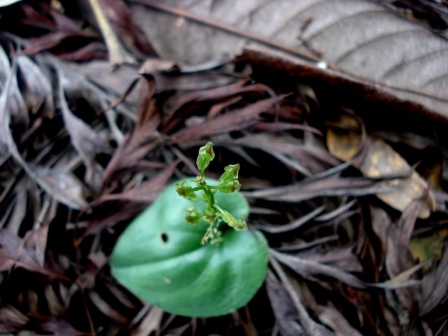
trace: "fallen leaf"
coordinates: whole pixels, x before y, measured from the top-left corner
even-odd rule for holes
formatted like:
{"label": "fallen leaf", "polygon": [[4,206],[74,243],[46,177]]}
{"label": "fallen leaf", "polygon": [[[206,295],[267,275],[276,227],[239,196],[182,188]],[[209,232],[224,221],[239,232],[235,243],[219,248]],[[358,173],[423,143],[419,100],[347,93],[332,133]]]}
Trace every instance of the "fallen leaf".
{"label": "fallen leaf", "polygon": [[[337,124],[337,128],[333,125],[329,127],[327,135],[327,142],[330,152],[335,156],[344,161],[354,160],[353,164],[362,172],[364,176],[374,179],[386,179],[386,181],[379,183],[386,187],[393,187],[391,192],[378,194],[377,197],[397,210],[402,211],[415,199],[421,197],[424,193],[426,200],[419,214],[419,218],[428,218],[436,205],[435,200],[430,191],[428,194],[429,187],[426,181],[390,146],[380,139],[368,136],[366,140],[364,149],[361,148],[362,141],[361,126],[356,124],[354,118],[343,114]],[[363,151],[358,158],[355,157],[361,150]]]}
{"label": "fallen leaf", "polygon": [[317,310],[317,318],[325,324],[330,327],[336,332],[340,335],[362,336],[362,334],[352,327],[349,323],[344,317],[337,309],[330,305],[328,306],[324,306],[318,305]]}
{"label": "fallen leaf", "polygon": [[260,198],[268,200],[277,201],[298,202],[323,196],[339,196],[343,195],[358,196],[387,192],[392,188],[383,186],[372,180],[361,178],[343,178],[333,174],[328,176],[320,177],[316,175],[312,177],[305,179],[301,182],[279,187],[267,188],[257,191],[244,192],[243,194],[250,198]]}
{"label": "fallen leaf", "polygon": [[98,309],[100,311],[105,315],[111,319],[116,323],[119,323],[126,324],[129,322],[128,318],[121,313],[116,310],[107,302],[96,292],[94,291],[90,291],[88,295],[90,299],[93,303]]}
{"label": "fallen leaf", "polygon": [[136,202],[141,202],[147,204],[154,201],[157,197],[163,190],[166,186],[169,179],[171,177],[179,162],[177,161],[168,166],[160,173],[155,177],[143,182],[137,186],[127,191],[117,194],[113,194],[103,195],[98,201],[98,203],[103,202],[115,200],[122,200]]}
{"label": "fallen leaf", "polygon": [[130,11],[124,1],[120,0],[100,0],[101,6],[106,16],[115,30],[120,39],[125,42],[126,46],[132,50],[134,55],[136,54],[143,58],[149,56],[157,56],[156,52],[138,25],[132,19]]}
{"label": "fallen leaf", "polygon": [[5,271],[11,271],[15,267],[22,267],[32,272],[36,272],[48,275],[53,275],[41,266],[38,259],[39,258],[35,251],[24,245],[24,241],[19,237],[5,229],[0,229],[0,270]]}
{"label": "fallen leaf", "polygon": [[54,108],[51,83],[48,77],[43,72],[39,66],[28,57],[24,55],[20,55],[15,58],[18,64],[19,76],[21,80],[21,91],[27,110],[34,114],[41,108],[43,108],[42,115],[52,118],[54,115]]}
{"label": "fallen leaf", "polygon": [[164,312],[160,308],[153,306],[146,315],[135,330],[132,331],[131,336],[145,336],[150,335],[154,331],[158,336]]}
{"label": "fallen leaf", "polygon": [[16,332],[20,330],[25,326],[29,319],[18,310],[11,306],[7,306],[0,309],[0,333],[11,333]]}
{"label": "fallen leaf", "polygon": [[422,297],[419,303],[420,309],[420,314],[424,315],[429,313],[439,305],[446,296],[448,289],[448,248],[445,247],[445,251],[439,264],[435,267],[427,274],[423,277],[422,282],[420,287],[421,289]]}
{"label": "fallen leaf", "polygon": [[314,219],[317,216],[322,213],[326,206],[322,206],[317,208],[311,212],[287,224],[279,225],[267,225],[269,224],[261,225],[253,225],[254,227],[266,232],[273,233],[282,233],[289,232],[298,228]]}
{"label": "fallen leaf", "polygon": [[[243,6],[230,1],[221,1],[219,6],[214,6],[212,1],[173,1],[167,4],[146,0],[132,0],[131,8],[133,15],[162,57],[194,64],[207,60],[225,51],[237,54],[249,43],[266,45],[275,50],[280,50],[298,56],[308,68],[316,68],[320,60],[325,72],[334,73],[336,78],[351,76],[366,89],[378,88],[395,98],[420,104],[446,118],[448,111],[448,100],[443,89],[445,80],[444,60],[446,41],[420,25],[401,18],[388,8],[370,1],[358,0],[348,3],[342,0],[327,2],[317,0],[297,1],[283,1],[281,7],[275,2],[254,1]],[[301,26],[308,20],[307,28],[302,31]]]}
{"label": "fallen leaf", "polygon": [[347,247],[330,248],[321,252],[316,251],[316,249],[311,249],[294,254],[300,258],[316,262],[335,267],[343,271],[350,272],[363,272],[363,267],[358,258],[356,254],[353,252],[354,246],[345,246]]}
{"label": "fallen leaf", "polygon": [[267,110],[280,101],[285,98],[285,94],[277,97],[265,99],[259,101],[248,106],[231,112],[215,118],[212,120],[207,121],[202,124],[181,130],[172,135],[171,140],[172,143],[177,143],[185,141],[189,141],[199,139],[203,137],[222,133],[226,133],[237,130],[243,129],[255,124],[259,120],[259,115]]}
{"label": "fallen leaf", "polygon": [[297,318],[297,312],[291,299],[286,291],[280,283],[275,277],[272,272],[268,272],[268,274],[266,282],[267,290],[270,300],[281,334],[285,336],[296,336],[305,335],[305,333],[301,326],[295,321]]}
{"label": "fallen leaf", "polygon": [[66,126],[66,129],[70,136],[71,142],[81,158],[86,167],[86,175],[85,180],[96,189],[98,188],[102,175],[102,170],[95,160],[95,154],[102,152],[110,152],[110,148],[103,139],[101,139],[95,131],[81,119],[75,116],[70,110],[67,104],[64,93],[64,81],[67,81],[63,73],[58,73],[59,77],[58,96],[64,122]]}
{"label": "fallen leaf", "polygon": [[319,336],[330,336],[335,334],[327,329],[322,325],[317,323],[310,317],[303,304],[298,294],[290,280],[284,271],[274,258],[270,258],[270,263],[273,267],[280,279],[284,289],[287,293],[292,301],[297,313],[297,316],[300,323],[301,328],[297,329],[297,328],[293,322],[292,328],[300,333],[301,329],[303,328],[305,335],[309,334]]}
{"label": "fallen leaf", "polygon": [[22,166],[28,168],[24,168],[33,180],[35,180],[39,185],[44,190],[58,201],[73,209],[81,209],[87,206],[86,198],[87,192],[79,179],[69,172],[54,170],[42,167],[32,167],[23,162],[22,161]]}
{"label": "fallen leaf", "polygon": [[275,250],[271,250],[269,253],[281,263],[286,265],[302,276],[306,278],[316,279],[320,276],[330,277],[338,280],[354,288],[364,288],[367,286],[363,282],[353,275],[337,267],[329,266],[319,262],[298,257],[283,253],[276,252]]}

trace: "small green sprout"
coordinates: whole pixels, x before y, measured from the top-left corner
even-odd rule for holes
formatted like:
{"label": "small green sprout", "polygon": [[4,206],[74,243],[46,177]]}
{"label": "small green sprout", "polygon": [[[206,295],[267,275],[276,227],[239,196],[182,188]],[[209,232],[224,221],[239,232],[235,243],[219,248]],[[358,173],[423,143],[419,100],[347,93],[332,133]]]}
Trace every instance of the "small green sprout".
{"label": "small green sprout", "polygon": [[[194,201],[202,201],[206,204],[206,208],[202,213],[194,207],[188,207],[187,212],[186,219],[190,224],[194,225],[201,219],[208,223],[209,226],[201,242],[203,245],[207,243],[219,245],[222,241],[222,234],[219,228],[222,221],[238,231],[242,231],[247,230],[247,225],[243,218],[235,218],[227,211],[220,208],[216,201],[214,196],[217,191],[229,194],[240,190],[241,186],[238,177],[240,167],[239,164],[229,165],[224,168],[224,172],[220,177],[218,186],[206,184],[205,168],[206,169],[215,156],[212,143],[208,142],[207,144],[199,149],[198,157],[196,161],[200,174],[196,179],[196,187],[190,186],[187,181],[176,184],[176,190],[179,196]],[[201,192],[200,197],[195,192]]]}

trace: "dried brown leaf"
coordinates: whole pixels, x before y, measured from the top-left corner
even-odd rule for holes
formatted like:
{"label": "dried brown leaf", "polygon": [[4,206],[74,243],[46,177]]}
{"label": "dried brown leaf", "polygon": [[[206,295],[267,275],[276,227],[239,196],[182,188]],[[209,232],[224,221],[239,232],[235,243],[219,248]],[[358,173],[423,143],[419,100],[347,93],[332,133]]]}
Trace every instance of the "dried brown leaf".
{"label": "dried brown leaf", "polygon": [[325,206],[321,206],[307,214],[287,224],[281,225],[253,225],[254,227],[266,232],[273,233],[283,233],[291,231],[296,229],[307,223],[312,220],[317,216],[325,210]]}
{"label": "dried brown leaf", "polygon": [[330,336],[335,334],[323,326],[317,323],[311,318],[306,310],[298,293],[294,287],[291,281],[286,274],[282,268],[274,258],[270,258],[270,263],[273,267],[280,279],[284,289],[286,291],[296,310],[298,319],[306,334],[314,335],[319,336]]}
{"label": "dried brown leaf", "polygon": [[44,267],[45,256],[45,252],[47,243],[47,239],[49,227],[48,225],[37,228],[36,230],[31,230],[26,233],[24,239],[24,247],[28,250],[33,251],[34,258],[38,263],[41,267]]}
{"label": "dried brown leaf", "polygon": [[176,161],[168,166],[160,173],[155,177],[149,180],[143,182],[139,185],[127,191],[117,194],[113,194],[105,195],[100,198],[98,202],[102,202],[116,200],[125,200],[135,202],[140,202],[148,204],[148,203],[153,202],[160,193],[165,187],[167,182],[172,175],[177,166],[180,161]]}
{"label": "dried brown leaf", "polygon": [[340,335],[362,336],[363,335],[353,328],[345,318],[337,309],[330,305],[324,306],[318,305],[316,313],[320,321],[321,321],[325,324],[330,327],[336,332]]}
{"label": "dried brown leaf", "polygon": [[175,143],[199,139],[206,136],[210,136],[223,133],[227,133],[232,131],[244,129],[257,123],[260,114],[266,111],[285,97],[284,95],[276,97],[265,99],[249,105],[246,107],[239,109],[205,122],[200,125],[181,130],[173,134],[171,142]]}
{"label": "dried brown leaf", "polygon": [[38,183],[40,187],[59,202],[73,209],[81,209],[87,206],[86,198],[87,192],[79,179],[69,172],[54,170],[42,167],[33,167],[29,166],[24,162],[21,163],[22,167],[26,170],[30,177]]}
{"label": "dried brown leaf", "polygon": [[34,114],[37,113],[40,108],[42,108],[42,115],[52,118],[54,115],[54,109],[52,87],[49,79],[39,66],[28,57],[24,55],[20,55],[15,58],[17,62],[21,81],[21,91],[27,110]]}
{"label": "dried brown leaf", "polygon": [[283,253],[276,252],[275,250],[271,250],[270,252],[273,257],[283,264],[286,265],[305,278],[315,279],[322,276],[330,277],[338,280],[354,288],[365,288],[366,286],[364,282],[363,282],[353,275],[337,267],[325,265],[319,262],[298,257]]}
{"label": "dried brown leaf", "polygon": [[145,336],[149,335],[154,332],[158,335],[160,328],[161,323],[164,312],[160,308],[153,306],[143,319],[139,325],[136,329],[132,331],[131,336]]}
{"label": "dried brown leaf", "polygon": [[46,317],[46,321],[39,325],[39,329],[44,332],[49,332],[56,336],[86,336],[89,334],[81,332],[77,330],[71,325],[67,321],[53,317]]}
{"label": "dried brown leaf", "polygon": [[86,236],[100,232],[107,228],[113,228],[117,224],[123,221],[129,220],[136,217],[140,213],[144,210],[144,205],[137,203],[122,202],[113,205],[113,207],[108,203],[101,205],[95,210],[98,214],[95,218],[89,222],[87,229],[83,236],[77,241],[76,245],[78,245]]}
{"label": "dried brown leaf", "polygon": [[266,281],[267,290],[275,317],[280,330],[281,334],[285,336],[295,336],[306,335],[301,326],[295,321],[297,318],[297,312],[292,301],[287,292],[271,272],[269,272]]}
{"label": "dried brown leaf", "polygon": [[439,305],[446,296],[448,291],[448,248],[445,246],[445,251],[441,260],[437,267],[434,267],[431,272],[430,272],[424,276],[421,285],[421,289],[422,297],[419,303],[420,309],[420,314],[424,315],[429,313]]}
{"label": "dried brown leaf", "polygon": [[120,38],[125,43],[128,48],[133,49],[134,53],[139,52],[144,54],[140,56],[157,56],[156,52],[140,28],[131,17],[130,10],[122,0],[99,0],[104,13]]}
{"label": "dried brown leaf", "polygon": [[347,246],[345,247],[332,248],[330,249],[324,251],[326,252],[319,252],[314,249],[307,250],[296,254],[300,258],[325,264],[342,270],[348,272],[363,272],[363,267],[355,253],[353,252],[354,246]]}
{"label": "dried brown leaf", "polygon": [[307,132],[311,132],[318,135],[322,135],[322,133],[317,129],[313,127],[306,125],[297,124],[288,122],[280,122],[276,121],[278,122],[262,123],[258,123],[256,127],[257,127],[258,130],[266,132],[278,132],[288,130],[301,130]]}
{"label": "dried brown leaf", "polygon": [[277,136],[264,133],[251,135],[238,139],[234,141],[235,144],[242,145],[251,148],[256,148],[265,151],[290,167],[300,172],[306,176],[310,176],[316,173],[319,173],[326,169],[327,169],[340,163],[334,158],[326,152],[321,152],[313,148],[310,148],[298,142],[295,138],[288,136]]}
{"label": "dried brown leaf", "polygon": [[101,139],[93,129],[82,120],[74,115],[70,110],[67,104],[64,93],[64,84],[63,82],[67,80],[62,73],[59,73],[59,85],[58,90],[59,102],[66,129],[70,136],[71,142],[81,158],[86,167],[86,175],[85,180],[96,189],[98,186],[102,176],[102,172],[100,167],[95,161],[95,154],[102,152],[110,152],[110,149],[103,139]]}
{"label": "dried brown leaf", "polygon": [[0,270],[5,271],[10,271],[15,267],[22,267],[32,272],[36,272],[48,275],[55,275],[44,269],[40,264],[39,257],[34,250],[29,247],[25,246],[25,242],[21,238],[5,229],[0,229]]}
{"label": "dried brown leaf", "polygon": [[92,291],[88,293],[90,299],[99,310],[104,314],[117,323],[125,324],[129,322],[128,318],[115,309],[107,302],[96,292]]}
{"label": "dried brown leaf", "polygon": [[[348,2],[341,0],[331,1],[309,0],[299,2],[291,0],[283,1],[280,7],[277,2],[254,1],[244,5],[230,1],[221,1],[219,6],[214,6],[211,1],[179,0],[163,3],[147,0],[132,0],[132,9],[134,17],[150,39],[162,58],[184,61],[186,63],[199,63],[225,51],[237,54],[250,42],[267,45],[273,50],[281,50],[300,56],[304,65],[302,72],[309,73],[308,69],[317,69],[315,64],[320,60],[327,69],[320,72],[333,74],[337,80],[352,74],[353,80],[363,85],[366,96],[378,88],[395,98],[414,102],[414,109],[420,104],[446,118],[448,111],[448,101],[444,87],[446,83],[446,70],[444,66],[446,51],[446,40],[435,35],[422,26],[399,17],[389,9],[371,1],[357,0]],[[305,30],[300,29],[309,20]],[[321,58],[314,55],[321,54]],[[299,31],[299,44],[297,37]]]}
{"label": "dried brown leaf", "polygon": [[[170,116],[167,118],[172,118],[176,113],[180,109],[185,105],[190,104],[188,103],[218,100],[245,93],[266,93],[273,97],[275,94],[270,88],[262,84],[255,84],[244,86],[247,82],[247,80],[239,80],[232,84],[210,89],[184,93],[183,92],[173,96],[166,104],[166,113]],[[168,124],[169,119],[167,119]]]}
{"label": "dried brown leaf", "polygon": [[[408,248],[409,241],[414,228],[415,222],[417,218],[424,201],[425,199],[421,198],[414,201],[408,205],[397,224],[389,227],[387,238],[387,250],[385,258],[385,264],[388,275],[392,278],[397,276],[401,273],[413,267],[414,263],[412,256]],[[419,291],[413,288],[403,288],[396,291],[399,301],[407,313],[413,314],[415,310],[415,303],[419,301]]]}
{"label": "dried brown leaf", "polygon": [[132,134],[127,136],[117,149],[109,162],[103,175],[102,187],[104,188],[111,182],[113,177],[120,174],[127,169],[135,169],[143,158],[146,155],[153,149],[157,147],[161,141],[160,135],[157,129],[161,121],[161,114],[154,101],[153,96],[155,92],[155,84],[152,76],[146,74],[140,82],[140,99],[138,107],[138,119],[135,129]]}
{"label": "dried brown leaf", "polygon": [[[361,161],[355,159],[354,164],[366,177],[377,179],[390,179],[381,183],[386,187],[394,187],[393,191],[387,193],[383,193],[376,195],[384,202],[398,210],[403,211],[413,200],[426,194],[426,201],[419,215],[420,218],[427,218],[435,208],[435,200],[431,193],[427,193],[429,187],[426,181],[417,173],[412,168],[394,149],[379,138],[368,137],[365,145],[365,149]],[[328,130],[327,137],[327,142],[330,152],[337,157],[345,161],[352,160],[359,152],[362,141],[362,137],[360,128],[353,119],[346,115],[342,115],[337,125],[338,128],[333,127]]]}
{"label": "dried brown leaf", "polygon": [[260,198],[268,200],[276,201],[297,202],[323,196],[362,196],[366,195],[386,192],[391,190],[391,188],[387,188],[372,180],[361,178],[342,178],[338,175],[332,175],[321,177],[316,176],[308,178],[298,183],[294,183],[290,185],[286,186],[272,188],[268,188],[258,191],[244,192],[244,195],[250,198]]}
{"label": "dried brown leaf", "polygon": [[0,309],[0,333],[12,333],[17,331],[22,330],[23,326],[27,323],[29,319],[19,311],[15,308],[11,306],[7,306]]}

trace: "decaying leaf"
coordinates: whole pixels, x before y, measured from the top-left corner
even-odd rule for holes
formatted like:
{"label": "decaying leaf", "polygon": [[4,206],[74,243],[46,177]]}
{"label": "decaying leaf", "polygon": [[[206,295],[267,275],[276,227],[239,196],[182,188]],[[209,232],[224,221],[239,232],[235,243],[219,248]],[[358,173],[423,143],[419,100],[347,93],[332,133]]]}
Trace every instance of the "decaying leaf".
{"label": "decaying leaf", "polygon": [[21,86],[21,90],[27,110],[34,114],[41,108],[43,109],[42,114],[51,118],[54,116],[54,107],[51,84],[46,74],[43,73],[40,67],[36,64],[27,56],[23,55],[16,56],[16,59],[22,84]]}
{"label": "decaying leaf", "polygon": [[130,334],[133,336],[144,336],[149,335],[153,332],[159,333],[160,326],[164,312],[157,307],[153,306],[146,315],[140,323],[138,327]]}
{"label": "decaying leaf", "polygon": [[332,73],[340,80],[352,75],[352,81],[364,87],[359,92],[380,88],[384,92],[397,98],[414,102],[414,108],[421,110],[420,104],[443,116],[448,115],[447,98],[443,88],[446,82],[444,63],[446,52],[446,40],[434,34],[425,27],[397,16],[392,10],[371,1],[357,0],[347,2],[342,0],[322,2],[318,0],[296,1],[282,1],[281,7],[276,2],[254,1],[243,6],[231,1],[222,1],[215,7],[214,2],[189,0],[163,3],[147,0],[132,0],[131,9],[135,18],[158,51],[161,57],[193,64],[209,59],[224,52],[240,53],[245,45],[267,45],[272,50],[286,52],[279,58],[283,60],[292,54],[302,63],[302,72],[311,73],[320,64],[325,70],[320,72]]}
{"label": "decaying leaf", "polygon": [[439,305],[446,296],[448,289],[448,248],[445,248],[443,256],[438,266],[436,267],[429,273],[424,277],[421,284],[422,298],[419,304],[420,306],[421,314],[424,315],[429,313]]}
{"label": "decaying leaf", "polygon": [[288,266],[298,273],[304,277],[317,278],[320,276],[326,276],[331,277],[345,283],[346,284],[355,288],[365,288],[366,286],[363,282],[356,277],[351,274],[344,271],[336,267],[328,266],[322,263],[310,260],[304,259],[290,255],[273,251],[270,253],[278,260],[282,263]]}
{"label": "decaying leaf", "polygon": [[[337,130],[333,127],[329,127],[327,135],[327,142],[330,152],[337,157],[345,161],[354,159],[354,165],[362,172],[364,176],[374,179],[383,179],[387,180],[379,184],[385,187],[389,187],[392,191],[379,194],[376,196],[389,205],[398,210],[402,211],[414,200],[420,197],[425,197],[425,202],[419,214],[419,218],[428,218],[435,209],[435,201],[429,189],[427,182],[390,146],[381,139],[368,136],[365,145],[365,149],[360,148],[361,144],[361,136],[360,126],[351,118],[344,116],[338,124]],[[354,157],[360,150],[364,151],[359,160]]]}
{"label": "decaying leaf", "polygon": [[63,82],[67,80],[62,73],[59,73],[59,78],[58,95],[64,121],[72,143],[78,152],[85,165],[87,170],[86,175],[86,181],[96,189],[99,185],[101,180],[102,170],[99,165],[95,161],[95,154],[101,152],[110,152],[109,148],[106,144],[103,139],[101,139],[95,131],[83,121],[72,113],[68,107],[64,93],[64,86]]}

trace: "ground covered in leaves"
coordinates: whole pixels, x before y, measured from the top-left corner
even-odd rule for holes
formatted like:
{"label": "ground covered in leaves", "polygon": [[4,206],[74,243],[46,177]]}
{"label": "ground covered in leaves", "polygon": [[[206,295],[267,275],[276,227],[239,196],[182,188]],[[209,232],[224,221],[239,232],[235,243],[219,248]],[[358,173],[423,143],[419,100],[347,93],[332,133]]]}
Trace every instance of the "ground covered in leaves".
{"label": "ground covered in leaves", "polygon": [[[379,105],[341,101],[320,82],[302,82],[300,76],[291,77],[252,55],[189,68],[153,59],[140,66],[123,66],[110,73],[111,65],[103,59],[107,51],[99,36],[79,26],[76,21],[46,3],[33,7],[26,3],[11,10],[22,19],[1,35],[0,62],[0,221],[0,331],[7,334],[104,335],[211,335],[442,335],[447,328],[448,252],[446,245],[448,234],[448,142],[443,130],[447,120],[435,121],[430,116],[409,114]],[[262,231],[270,245],[269,271],[264,286],[248,305],[230,315],[217,318],[193,319],[171,315],[136,298],[111,277],[108,260],[117,237],[134,217],[150,204],[172,180],[199,174],[195,165],[198,148],[208,141],[213,142],[217,156],[210,167],[211,176],[217,178],[223,165],[239,163],[242,189],[251,206],[248,228]],[[136,49],[151,55],[152,47],[137,34],[130,39]],[[20,27],[40,27],[39,35],[18,34]],[[93,63],[73,63],[93,59]]]}

